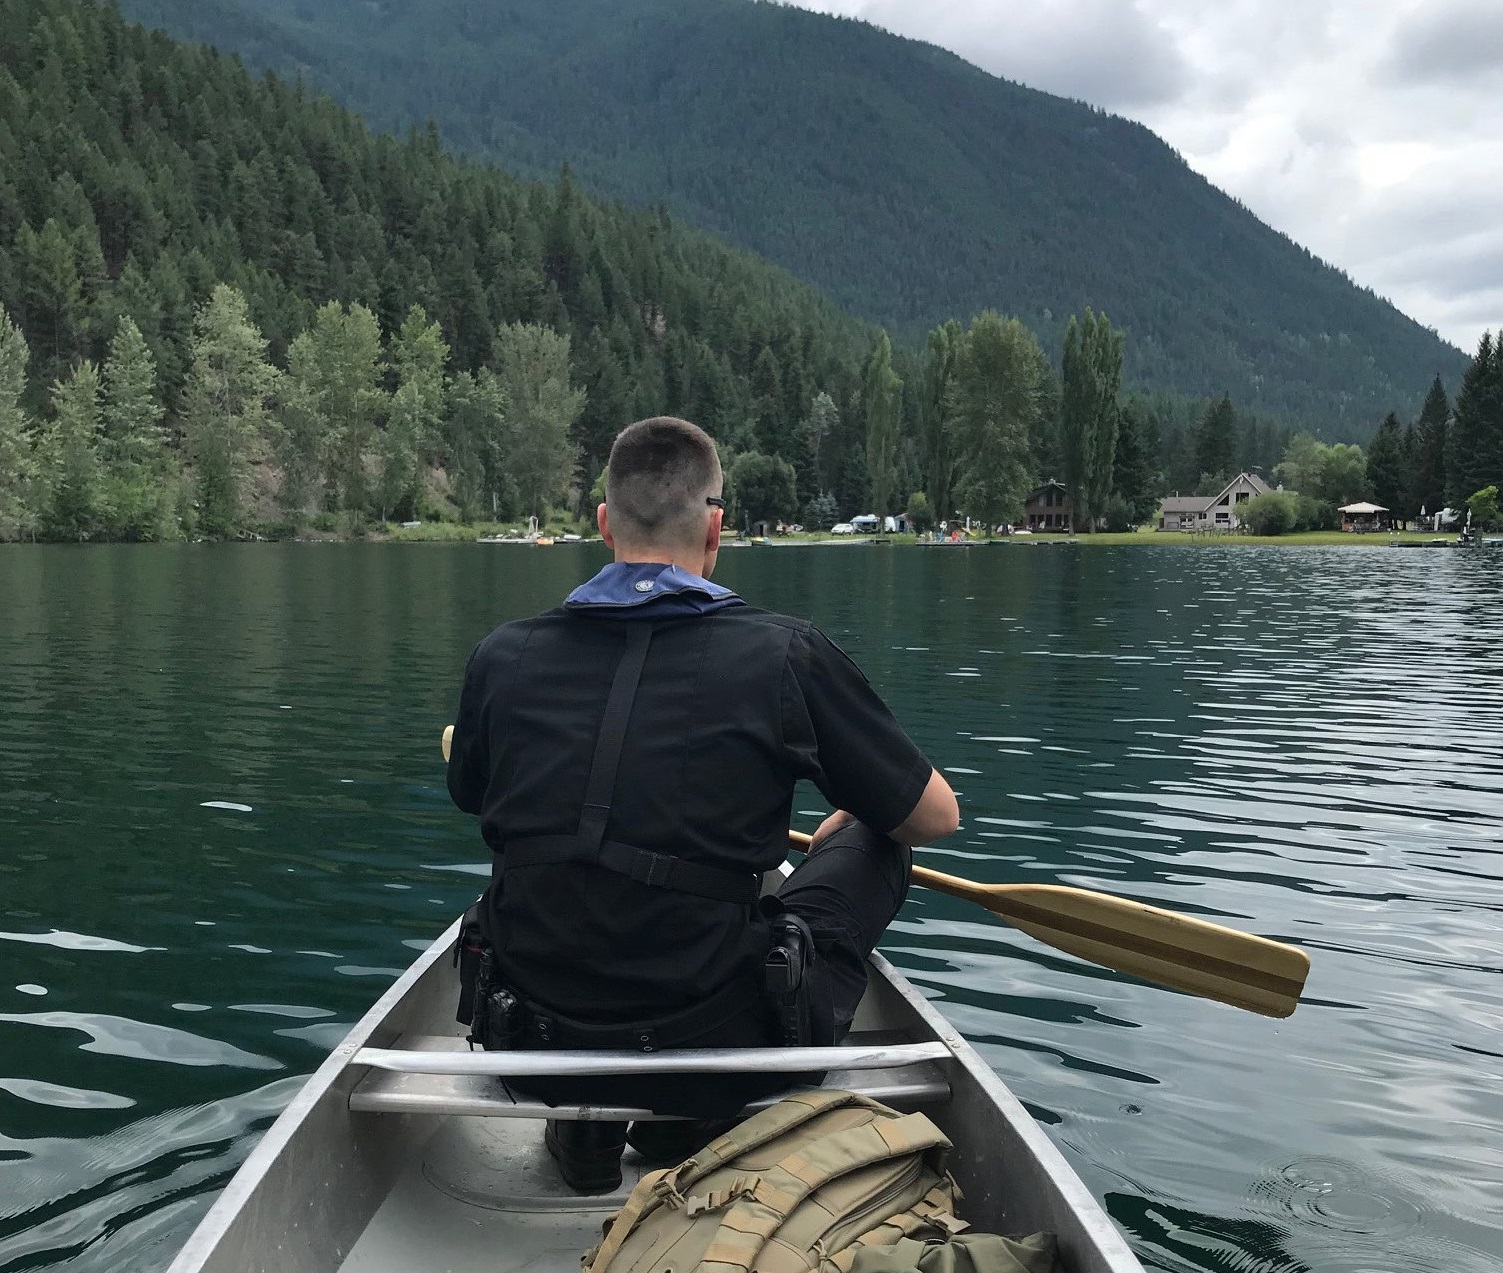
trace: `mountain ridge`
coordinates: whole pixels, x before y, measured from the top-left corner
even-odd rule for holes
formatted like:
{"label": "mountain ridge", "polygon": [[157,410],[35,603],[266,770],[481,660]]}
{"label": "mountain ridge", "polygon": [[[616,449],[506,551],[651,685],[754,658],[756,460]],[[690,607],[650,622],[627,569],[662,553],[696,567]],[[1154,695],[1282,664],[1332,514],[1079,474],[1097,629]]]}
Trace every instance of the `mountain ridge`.
{"label": "mountain ridge", "polygon": [[305,75],[386,129],[434,119],[449,143],[531,177],[568,165],[588,190],[636,204],[656,204],[815,283],[853,314],[888,326],[911,346],[934,324],[992,307],[1020,317],[1057,351],[1068,315],[1091,305],[1127,332],[1126,382],[1136,387],[1204,398],[1226,391],[1239,404],[1334,438],[1366,436],[1387,410],[1413,411],[1434,374],[1458,380],[1465,355],[1211,185],[1145,126],[996,77],[940,47],[893,35],[864,22],[747,0],[637,0],[625,10],[598,0],[419,0],[399,6],[379,0],[223,0],[211,9],[182,0],[125,0],[132,15],[237,51],[253,63]]}

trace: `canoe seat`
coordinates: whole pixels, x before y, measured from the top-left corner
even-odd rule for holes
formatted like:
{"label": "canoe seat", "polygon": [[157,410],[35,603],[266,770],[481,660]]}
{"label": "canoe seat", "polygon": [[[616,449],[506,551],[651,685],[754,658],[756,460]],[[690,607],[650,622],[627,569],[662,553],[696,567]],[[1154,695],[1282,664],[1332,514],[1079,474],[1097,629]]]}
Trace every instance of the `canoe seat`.
{"label": "canoe seat", "polygon": [[[362,1113],[453,1115],[521,1119],[625,1120],[662,1118],[646,1110],[601,1106],[553,1106],[512,1093],[502,1079],[487,1075],[407,1073],[371,1068],[350,1093],[348,1109]],[[829,1071],[823,1086],[859,1092],[905,1112],[948,1102],[951,1088],[945,1071],[946,1061],[928,1059],[890,1067]],[[451,1036],[405,1036],[399,1043],[406,1052],[448,1052],[465,1050],[463,1041]],[[849,1045],[883,1046],[906,1042],[880,1032],[852,1032],[845,1042]],[[779,1093],[747,1106],[746,1114],[777,1102]]]}

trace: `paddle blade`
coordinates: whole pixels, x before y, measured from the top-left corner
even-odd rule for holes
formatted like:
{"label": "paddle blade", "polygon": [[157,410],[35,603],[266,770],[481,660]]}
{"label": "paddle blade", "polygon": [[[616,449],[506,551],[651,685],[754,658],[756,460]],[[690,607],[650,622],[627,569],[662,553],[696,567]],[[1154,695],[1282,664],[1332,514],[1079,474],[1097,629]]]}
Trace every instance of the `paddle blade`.
{"label": "paddle blade", "polygon": [[449,760],[450,756],[454,727],[452,724],[444,727],[441,744],[443,757],[446,762]]}
{"label": "paddle blade", "polygon": [[981,904],[1018,929],[1047,944],[1099,965],[1169,987],[1269,1016],[1286,1017],[1296,1009],[1310,967],[1307,954],[1295,947],[1133,901],[1087,890],[1055,885],[980,885],[915,866],[914,882]]}

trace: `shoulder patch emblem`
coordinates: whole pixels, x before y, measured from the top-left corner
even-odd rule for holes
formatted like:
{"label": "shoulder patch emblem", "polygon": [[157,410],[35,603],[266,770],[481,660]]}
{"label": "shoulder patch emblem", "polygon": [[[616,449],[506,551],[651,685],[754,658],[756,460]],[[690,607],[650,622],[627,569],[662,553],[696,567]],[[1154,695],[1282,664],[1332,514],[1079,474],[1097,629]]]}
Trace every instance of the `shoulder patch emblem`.
{"label": "shoulder patch emblem", "polygon": [[636,582],[634,585],[635,590],[640,593],[644,593],[651,592],[655,586],[654,580],[643,579]]}

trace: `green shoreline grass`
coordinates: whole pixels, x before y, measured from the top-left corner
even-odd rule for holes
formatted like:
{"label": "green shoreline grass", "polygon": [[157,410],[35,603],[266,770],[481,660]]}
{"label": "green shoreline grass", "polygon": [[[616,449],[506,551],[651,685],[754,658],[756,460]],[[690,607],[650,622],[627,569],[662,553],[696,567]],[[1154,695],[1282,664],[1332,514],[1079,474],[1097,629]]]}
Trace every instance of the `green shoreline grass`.
{"label": "green shoreline grass", "polygon": [[[1407,543],[1424,543],[1437,539],[1452,542],[1456,533],[1406,531],[1391,535],[1387,532],[1361,533],[1335,531],[1305,532],[1272,537],[1237,534],[1203,534],[1145,529],[1134,532],[1111,532],[1074,536],[1043,534],[1013,537],[997,536],[995,542],[1010,547],[1079,545],[1084,546],[1172,546],[1181,547],[1254,546],[1386,546],[1395,540]],[[493,524],[426,523],[418,528],[391,527],[368,537],[394,543],[463,543],[510,531],[516,535],[516,528]],[[803,532],[751,543],[751,546],[789,547],[827,544],[846,546],[884,544],[896,547],[933,546],[983,546],[988,542],[980,537],[959,545],[938,545],[911,535],[869,536],[832,537],[826,534]],[[726,537],[722,547],[743,546],[749,542]],[[585,542],[598,542],[598,535],[585,537]]]}

